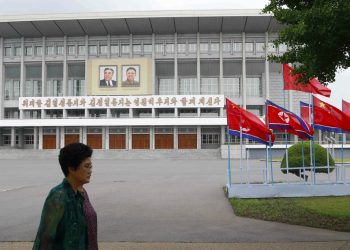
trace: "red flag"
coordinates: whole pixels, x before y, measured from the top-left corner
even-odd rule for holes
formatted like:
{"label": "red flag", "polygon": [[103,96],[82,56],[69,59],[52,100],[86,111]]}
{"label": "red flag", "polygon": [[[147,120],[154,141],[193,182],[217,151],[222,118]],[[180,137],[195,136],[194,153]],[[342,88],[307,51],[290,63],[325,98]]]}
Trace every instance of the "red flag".
{"label": "red flag", "polygon": [[282,131],[286,131],[285,130],[289,133],[297,135],[300,138],[305,140],[308,139],[312,139],[314,132],[311,126],[304,120],[294,113],[290,111],[279,106],[271,101],[267,100],[266,103],[267,107],[268,127]]}
{"label": "red flag", "polygon": [[303,84],[299,82],[300,74],[297,74],[293,75],[292,72],[294,69],[288,65],[287,64],[283,64],[283,72],[284,86],[284,90],[294,90],[298,91],[311,93],[318,94],[328,97],[330,97],[331,93],[331,90],[323,85],[315,78],[311,79],[308,84],[303,85]]}
{"label": "red flag", "polygon": [[240,107],[232,102],[226,98],[226,104],[227,120],[230,134],[236,136],[240,137],[240,132],[242,132],[242,137],[245,138],[269,145],[271,139],[271,143],[273,143],[275,139],[274,135],[270,129],[254,114]]}
{"label": "red flag", "polygon": [[349,116],[350,116],[350,103],[345,101],[346,100],[342,100],[342,111]]}
{"label": "red flag", "polygon": [[[348,116],[343,112],[337,108],[313,96],[314,110],[314,127],[321,130],[326,131],[330,131],[340,133],[344,131],[350,132],[350,116]],[[302,118],[307,118],[309,112],[307,104],[301,102],[301,108]]]}

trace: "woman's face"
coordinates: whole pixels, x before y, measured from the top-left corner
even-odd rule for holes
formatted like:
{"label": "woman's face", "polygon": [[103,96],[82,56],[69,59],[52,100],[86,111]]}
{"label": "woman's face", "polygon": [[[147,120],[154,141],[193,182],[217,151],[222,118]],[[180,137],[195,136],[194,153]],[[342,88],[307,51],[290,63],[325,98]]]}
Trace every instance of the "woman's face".
{"label": "woman's face", "polygon": [[89,183],[92,172],[92,166],[91,157],[89,157],[82,161],[81,163],[75,171],[70,169],[69,174],[76,182],[83,184]]}

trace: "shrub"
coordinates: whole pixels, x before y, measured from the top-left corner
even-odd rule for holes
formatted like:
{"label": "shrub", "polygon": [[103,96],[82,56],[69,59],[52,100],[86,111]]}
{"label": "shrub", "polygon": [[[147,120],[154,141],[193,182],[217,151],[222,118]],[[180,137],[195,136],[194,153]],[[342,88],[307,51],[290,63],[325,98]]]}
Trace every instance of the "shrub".
{"label": "shrub", "polygon": [[[302,143],[300,142],[288,148],[288,158],[289,168],[301,167],[303,166],[302,159]],[[315,161],[315,166],[327,166],[327,150],[319,145],[314,143]],[[310,164],[310,142],[304,142],[304,165],[306,171],[311,171]],[[281,171],[285,174],[287,173],[286,166],[286,154],[285,154],[281,163]],[[289,173],[292,173],[298,176],[303,178],[303,175],[300,175],[300,169],[289,169]],[[327,173],[329,169],[325,168],[316,168],[316,173]],[[334,160],[329,153],[329,166],[335,166]],[[331,167],[330,171],[331,172],[335,169]]]}

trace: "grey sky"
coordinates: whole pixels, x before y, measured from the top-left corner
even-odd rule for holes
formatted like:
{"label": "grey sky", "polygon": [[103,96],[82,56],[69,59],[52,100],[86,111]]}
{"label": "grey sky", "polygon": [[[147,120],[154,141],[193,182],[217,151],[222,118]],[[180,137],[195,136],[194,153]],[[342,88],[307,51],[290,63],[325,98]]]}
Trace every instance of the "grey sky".
{"label": "grey sky", "polygon": [[[183,10],[218,9],[261,9],[269,2],[266,0],[184,0],[113,0],[106,0],[102,1],[94,0],[0,0],[0,15],[36,14],[49,13],[66,13],[89,12],[123,11],[140,11],[144,10],[148,11],[153,10]],[[348,69],[337,75],[335,83],[330,84],[329,86],[332,90],[331,98],[325,98],[324,100],[341,108],[341,100],[343,99],[350,102],[350,69]]]}

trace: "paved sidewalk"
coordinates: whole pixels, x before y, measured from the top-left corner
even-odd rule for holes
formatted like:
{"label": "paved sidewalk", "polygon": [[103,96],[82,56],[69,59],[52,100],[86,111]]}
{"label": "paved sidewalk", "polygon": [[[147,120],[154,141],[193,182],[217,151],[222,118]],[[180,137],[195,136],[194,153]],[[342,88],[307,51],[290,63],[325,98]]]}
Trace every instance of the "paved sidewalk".
{"label": "paved sidewalk", "polygon": [[[350,241],[335,241],[333,242],[301,242],[279,243],[145,243],[123,242],[99,242],[99,250],[233,250],[231,249],[247,250],[287,250],[350,250]],[[32,242],[4,242],[0,244],[0,250],[30,250],[32,246]]]}

